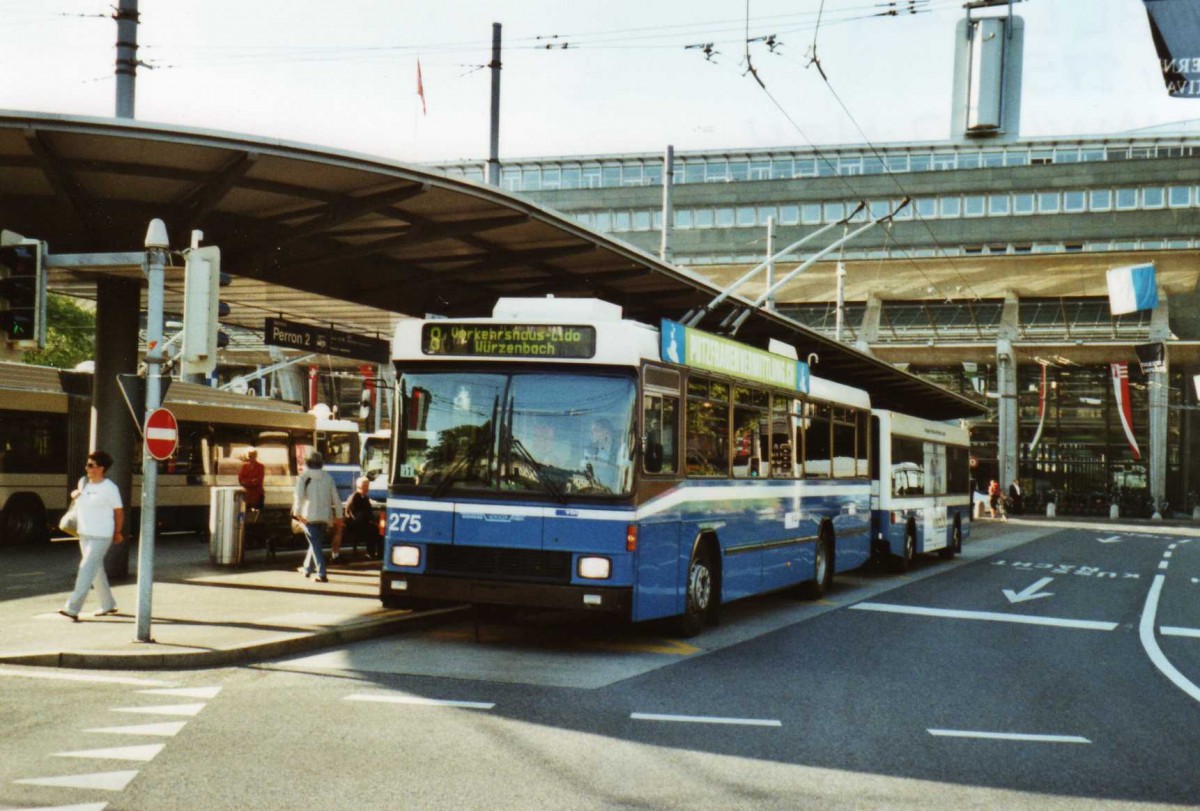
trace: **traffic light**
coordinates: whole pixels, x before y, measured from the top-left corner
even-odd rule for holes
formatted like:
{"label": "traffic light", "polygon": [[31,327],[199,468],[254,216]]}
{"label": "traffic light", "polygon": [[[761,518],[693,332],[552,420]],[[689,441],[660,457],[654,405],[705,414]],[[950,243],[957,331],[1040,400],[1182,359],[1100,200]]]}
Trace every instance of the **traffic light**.
{"label": "traffic light", "polygon": [[6,230],[0,237],[0,330],[9,341],[29,346],[44,347],[46,323],[46,278],[43,263],[44,246],[41,242],[26,239]]}
{"label": "traffic light", "polygon": [[229,283],[229,276],[220,272],[220,251],[218,246],[194,247],[185,251],[185,288],[181,369],[183,373],[208,375],[215,371],[218,348],[227,344],[229,339],[218,329],[218,318],[228,313],[228,307],[219,301],[219,288]]}

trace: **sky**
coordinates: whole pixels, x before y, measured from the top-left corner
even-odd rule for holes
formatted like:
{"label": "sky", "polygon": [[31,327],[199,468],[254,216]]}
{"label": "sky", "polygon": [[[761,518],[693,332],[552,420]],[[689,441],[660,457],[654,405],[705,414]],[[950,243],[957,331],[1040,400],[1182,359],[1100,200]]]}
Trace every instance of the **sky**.
{"label": "sky", "polygon": [[[686,150],[875,143],[944,139],[950,136],[951,77],[956,23],[964,17],[963,0],[608,0],[602,4],[561,0],[338,0],[141,0],[136,115],[139,120],[256,135],[415,162],[486,158],[488,152],[492,23],[503,25],[500,159],[526,157]],[[1027,22],[1021,135],[1048,136],[1112,133],[1200,117],[1200,100],[1171,99],[1164,90],[1142,0],[1023,0],[1014,9]],[[115,0],[0,0],[0,109],[106,117],[114,115]],[[416,94],[419,60],[427,110]]]}

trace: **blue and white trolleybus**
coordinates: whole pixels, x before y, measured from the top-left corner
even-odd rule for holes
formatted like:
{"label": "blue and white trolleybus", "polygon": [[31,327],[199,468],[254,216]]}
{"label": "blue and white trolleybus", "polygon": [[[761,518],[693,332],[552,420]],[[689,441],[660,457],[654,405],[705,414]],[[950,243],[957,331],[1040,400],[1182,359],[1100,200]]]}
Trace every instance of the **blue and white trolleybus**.
{"label": "blue and white trolleybus", "polygon": [[871,403],[865,392],[811,375],[805,362],[664,320],[659,328],[623,319],[620,307],[593,299],[500,299],[491,319],[411,320],[399,324],[393,348],[398,392],[381,595],[384,604],[401,608],[436,601],[570,608],[615,612],[636,621],[673,617],[688,635],[714,621],[720,604],[769,591],[789,589],[813,598],[824,594],[835,574],[866,563],[881,534],[873,524]]}

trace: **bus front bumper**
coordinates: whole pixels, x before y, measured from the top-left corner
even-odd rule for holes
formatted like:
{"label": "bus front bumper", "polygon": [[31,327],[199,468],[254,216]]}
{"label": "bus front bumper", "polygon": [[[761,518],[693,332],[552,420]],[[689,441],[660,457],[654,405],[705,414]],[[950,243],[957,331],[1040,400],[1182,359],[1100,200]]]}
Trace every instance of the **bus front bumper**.
{"label": "bus front bumper", "polygon": [[384,571],[381,575],[381,594],[413,599],[480,604],[508,605],[536,608],[591,611],[629,615],[632,601],[630,588],[537,584],[397,573]]}

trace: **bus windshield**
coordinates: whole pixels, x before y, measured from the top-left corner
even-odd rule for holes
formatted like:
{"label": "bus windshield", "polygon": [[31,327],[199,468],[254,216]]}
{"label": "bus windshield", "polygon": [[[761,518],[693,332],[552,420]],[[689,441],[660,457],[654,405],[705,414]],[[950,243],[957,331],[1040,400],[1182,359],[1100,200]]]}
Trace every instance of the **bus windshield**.
{"label": "bus windshield", "polygon": [[429,488],[436,497],[451,491],[499,491],[545,495],[562,501],[566,495],[624,496],[632,492],[633,424],[636,384],[632,377],[575,372],[441,372],[404,373],[399,383],[405,411],[406,432],[397,466],[397,484]]}

